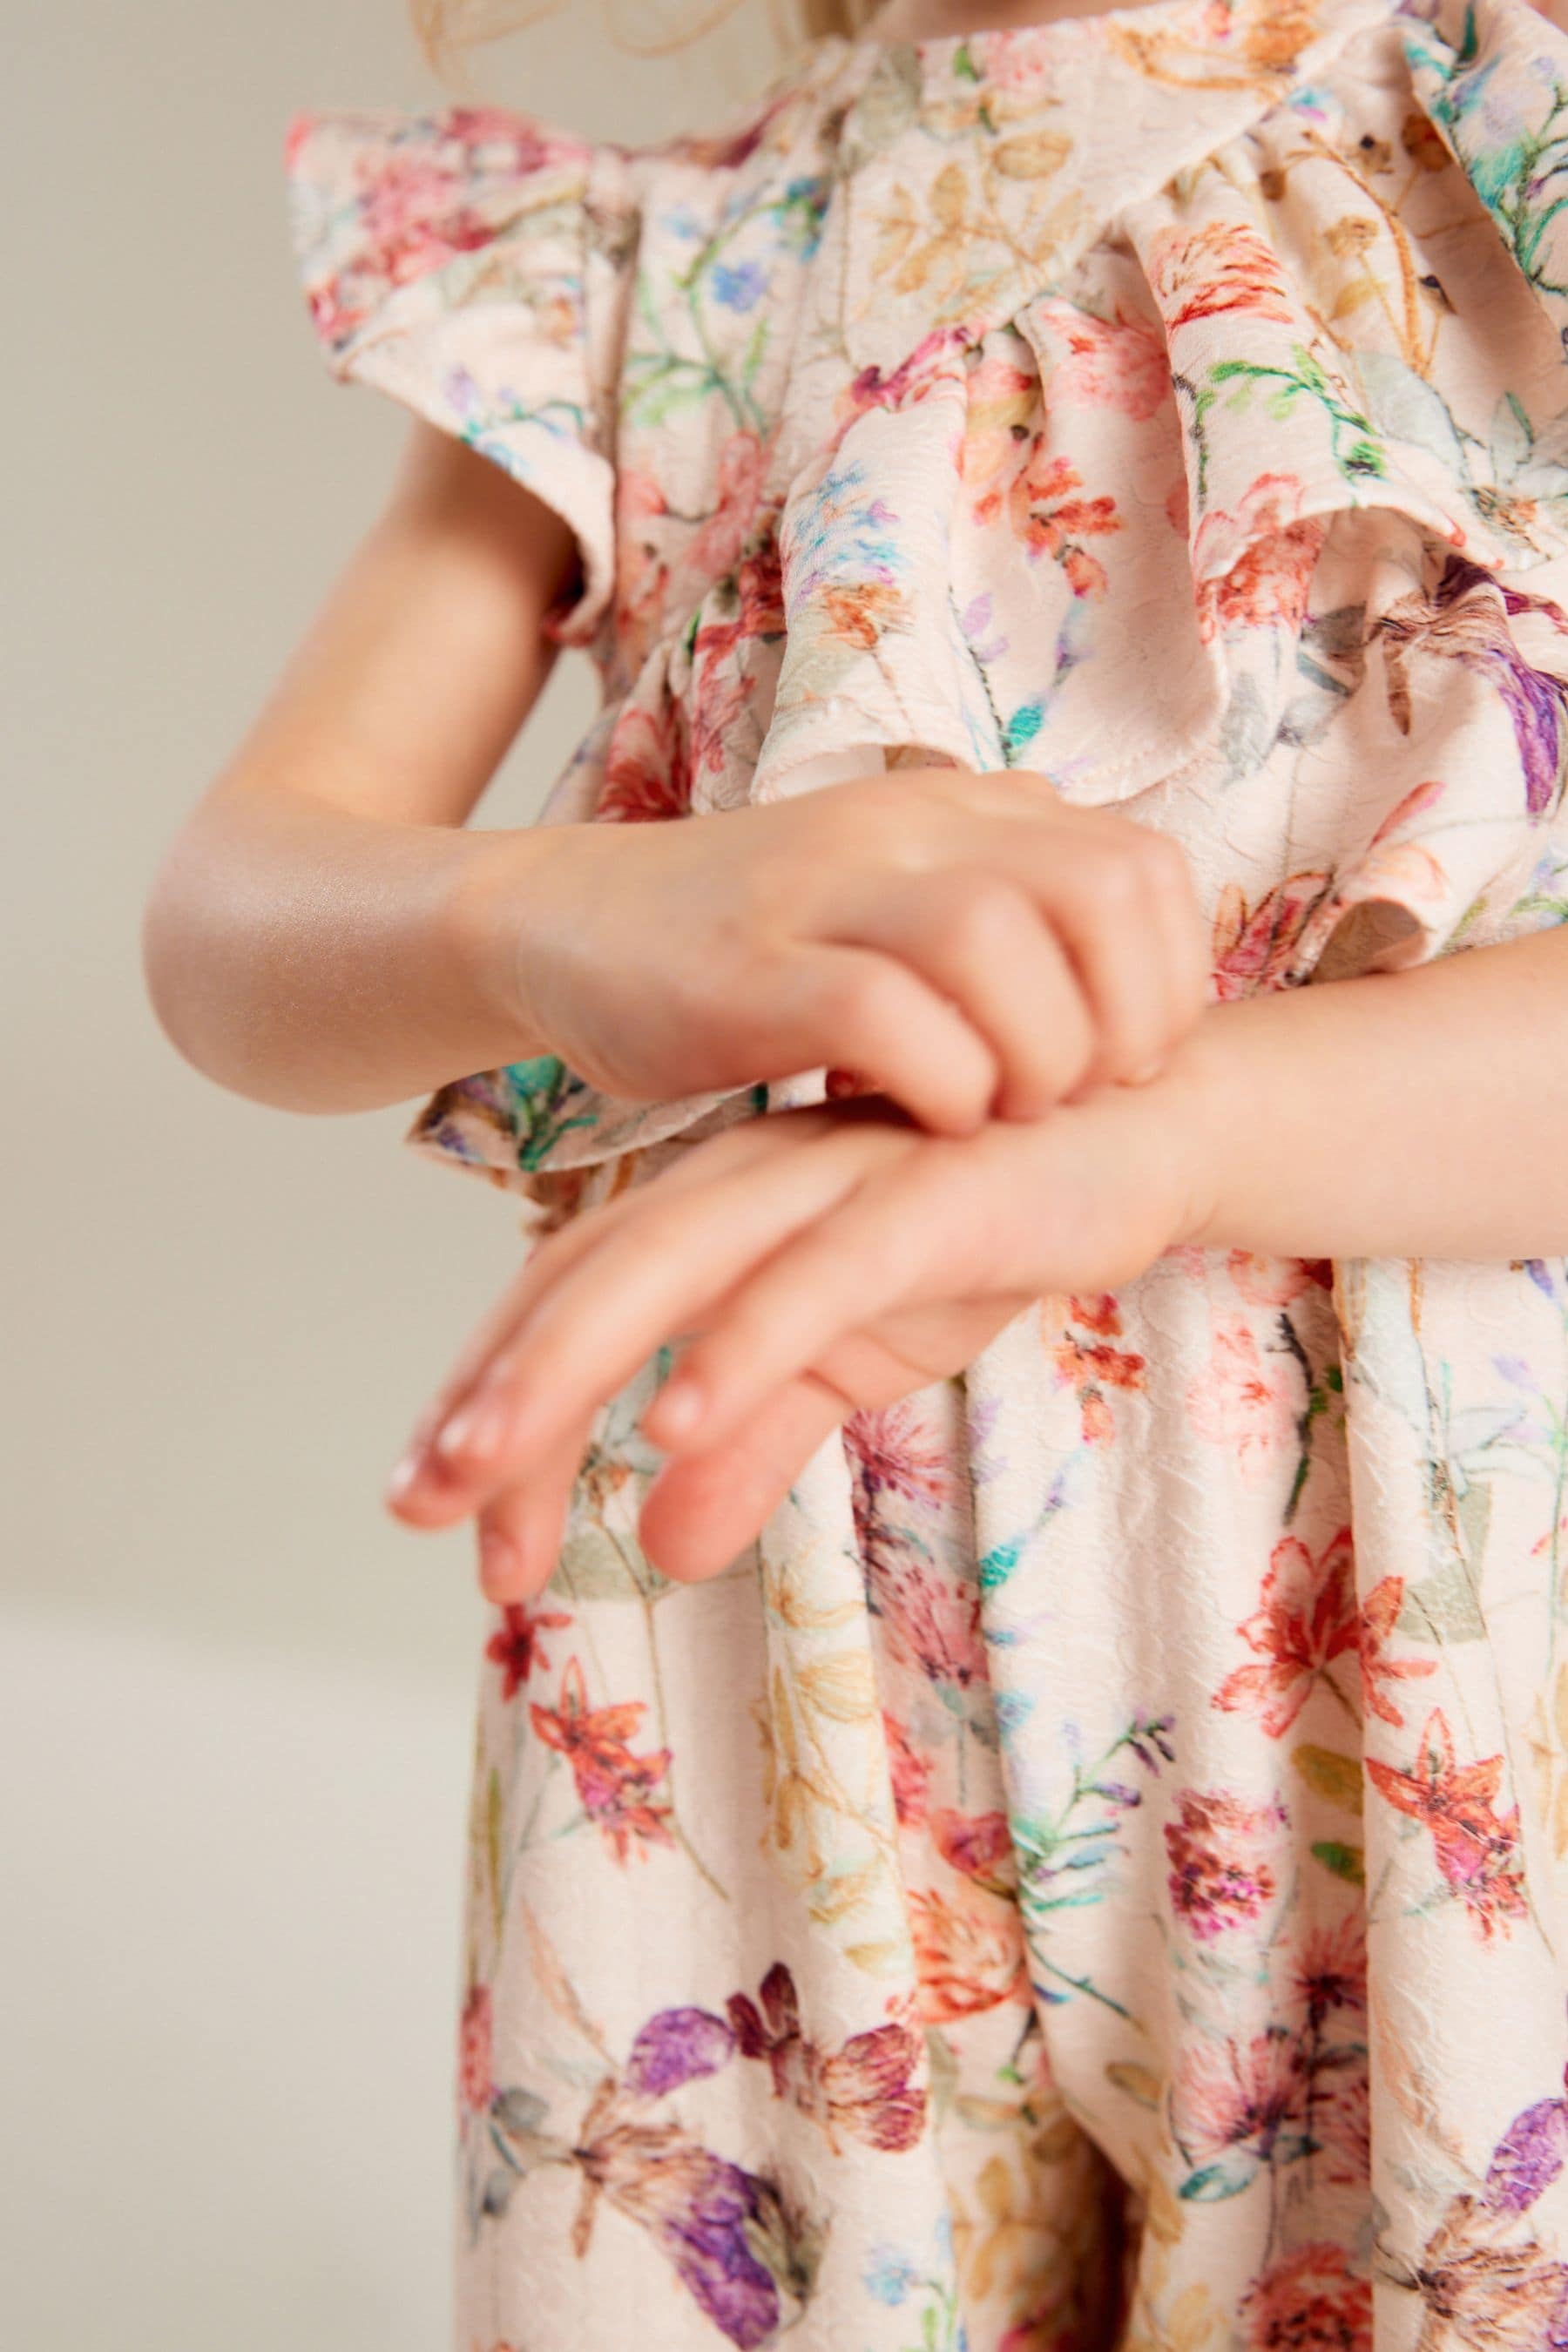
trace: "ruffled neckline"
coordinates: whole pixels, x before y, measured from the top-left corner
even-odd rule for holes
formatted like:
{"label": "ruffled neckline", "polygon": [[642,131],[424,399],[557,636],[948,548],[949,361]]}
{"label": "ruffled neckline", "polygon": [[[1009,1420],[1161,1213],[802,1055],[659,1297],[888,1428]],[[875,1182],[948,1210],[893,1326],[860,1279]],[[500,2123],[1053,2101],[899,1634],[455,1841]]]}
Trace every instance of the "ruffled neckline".
{"label": "ruffled neckline", "polygon": [[[1288,76],[1298,60],[1346,24],[1360,25],[1406,15],[1426,19],[1436,13],[1434,0],[1414,8],[1407,0],[1318,0],[1309,10],[1280,9],[1278,0],[1131,0],[1131,4],[1102,10],[1074,10],[1031,22],[984,25],[941,34],[886,36],[868,28],[855,36],[827,32],[805,42],[798,55],[807,68],[841,67],[846,73],[871,74],[879,65],[913,66],[924,71],[963,68],[966,52],[997,53],[1043,66],[1054,49],[1077,55],[1091,50],[1157,53],[1162,47],[1194,67],[1205,60],[1244,60],[1254,77],[1274,49],[1281,76]],[[1191,74],[1176,73],[1173,80],[1188,80]]]}

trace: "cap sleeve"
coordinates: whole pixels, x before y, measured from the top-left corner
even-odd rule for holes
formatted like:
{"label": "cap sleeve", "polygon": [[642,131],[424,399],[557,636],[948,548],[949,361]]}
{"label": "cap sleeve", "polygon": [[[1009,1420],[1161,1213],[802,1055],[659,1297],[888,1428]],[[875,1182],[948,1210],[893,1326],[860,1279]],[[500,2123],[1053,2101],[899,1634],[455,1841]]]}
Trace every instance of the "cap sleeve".
{"label": "cap sleeve", "polygon": [[592,638],[611,596],[614,572],[614,403],[621,327],[634,241],[621,151],[585,144],[535,120],[490,108],[455,107],[426,115],[356,111],[301,112],[289,125],[285,176],[293,243],[313,323],[333,376],[374,386],[486,457],[557,512],[575,534],[582,580],[574,600],[551,617],[550,635],[565,644]]}

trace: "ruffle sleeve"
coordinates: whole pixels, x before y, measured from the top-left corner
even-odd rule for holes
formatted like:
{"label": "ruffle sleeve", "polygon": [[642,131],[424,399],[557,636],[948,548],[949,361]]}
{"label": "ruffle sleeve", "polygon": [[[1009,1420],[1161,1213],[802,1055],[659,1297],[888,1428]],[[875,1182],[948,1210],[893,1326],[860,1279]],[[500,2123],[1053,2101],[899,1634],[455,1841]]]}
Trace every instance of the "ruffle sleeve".
{"label": "ruffle sleeve", "polygon": [[575,535],[581,582],[570,603],[551,617],[550,633],[564,645],[591,642],[608,609],[615,581],[614,491],[615,382],[635,230],[621,151],[585,143],[534,119],[490,108],[454,107],[422,116],[383,111],[302,112],[292,119],[286,142],[286,186],[293,243],[312,321],[334,377],[372,385],[485,456],[558,513]]}
{"label": "ruffle sleeve", "polygon": [[[1147,0],[1138,10],[916,45],[850,44],[813,87],[821,152],[746,148],[756,184],[721,193],[725,236],[774,237],[755,253],[731,241],[699,356],[649,350],[711,394],[622,421],[622,474],[637,487],[636,665],[582,751],[569,787],[575,817],[704,816],[919,761],[1041,772],[1078,803],[1116,807],[1184,848],[1211,923],[1218,998],[1405,966],[1568,918],[1568,37],[1524,0]],[[604,1098],[552,1062],[458,1081],[426,1107],[413,1139],[533,1197],[571,1203],[626,1179],[621,1163],[757,1109],[822,1099],[830,1074],[812,1071],[749,1094],[639,1106]],[[693,286],[690,161],[647,187],[635,336],[676,317]],[[808,259],[787,287],[773,217],[781,187],[825,187]],[[791,307],[786,365],[754,373],[753,285]],[[744,432],[731,412],[752,384],[767,388]]]}

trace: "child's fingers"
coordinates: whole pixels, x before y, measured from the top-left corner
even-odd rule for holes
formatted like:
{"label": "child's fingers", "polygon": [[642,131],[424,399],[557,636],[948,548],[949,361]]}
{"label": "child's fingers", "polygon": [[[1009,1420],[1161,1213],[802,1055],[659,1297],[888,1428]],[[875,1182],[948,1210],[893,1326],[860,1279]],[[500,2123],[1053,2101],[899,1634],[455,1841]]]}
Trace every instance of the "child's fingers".
{"label": "child's fingers", "polygon": [[958,1004],[992,1049],[999,1073],[994,1108],[1007,1118],[1037,1118],[1078,1084],[1091,1065],[1097,1042],[1084,992],[1064,950],[1026,895],[997,878],[949,870],[924,877],[919,886],[857,911],[857,940],[911,966]]}
{"label": "child's fingers", "polygon": [[547,1583],[558,1561],[563,1533],[573,1488],[592,1433],[592,1417],[583,1421],[562,1444],[549,1468],[528,1480],[504,1487],[489,1498],[478,1517],[479,1577],[481,1591],[488,1600],[501,1605],[533,1599]]}
{"label": "child's fingers", "polygon": [[[757,1262],[831,1206],[848,1181],[849,1153],[826,1148],[779,1156],[705,1187],[677,1189],[661,1200],[650,1185],[637,1215],[629,1214],[578,1255],[531,1307],[460,1412],[436,1435],[429,1451],[447,1489],[454,1479],[468,1491],[467,1509],[540,1466],[577,1423],[622,1387],[659,1346],[687,1330]],[[416,1469],[403,1499],[420,1488]]]}
{"label": "child's fingers", "polygon": [[679,1580],[699,1580],[720,1573],[751,1545],[819,1445],[854,1410],[851,1402],[818,1380],[808,1378],[794,1381],[776,1394],[723,1444],[708,1453],[670,1459],[656,1478],[643,1504],[637,1533],[648,1558],[663,1574]]}
{"label": "child's fingers", "polygon": [[955,1268],[954,1198],[952,1191],[925,1205],[910,1187],[866,1183],[829,1213],[805,1226],[733,1290],[706,1332],[692,1339],[679,1367],[644,1412],[642,1426],[655,1444],[683,1454],[726,1444],[773,1392],[804,1375],[838,1340],[890,1311],[964,1287]]}

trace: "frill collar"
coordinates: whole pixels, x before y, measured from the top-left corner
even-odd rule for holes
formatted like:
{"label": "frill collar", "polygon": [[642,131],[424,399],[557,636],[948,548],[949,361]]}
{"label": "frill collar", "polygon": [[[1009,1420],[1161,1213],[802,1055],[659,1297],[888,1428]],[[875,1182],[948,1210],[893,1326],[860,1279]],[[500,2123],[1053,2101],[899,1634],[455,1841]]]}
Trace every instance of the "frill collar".
{"label": "frill collar", "polygon": [[850,301],[846,326],[854,364],[893,368],[932,331],[959,330],[974,338],[1032,294],[1049,288],[1120,214],[1237,137],[1299,90],[1352,38],[1404,13],[1397,0],[1143,0],[1143,4],[1016,27],[913,38],[826,35],[806,46],[796,71],[833,125],[834,168],[846,197],[848,279],[876,299]]}

